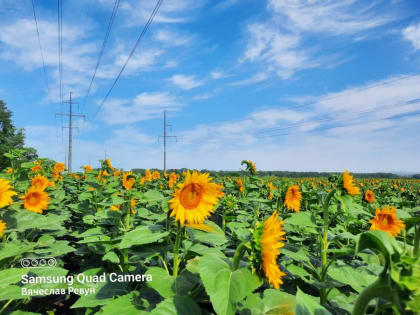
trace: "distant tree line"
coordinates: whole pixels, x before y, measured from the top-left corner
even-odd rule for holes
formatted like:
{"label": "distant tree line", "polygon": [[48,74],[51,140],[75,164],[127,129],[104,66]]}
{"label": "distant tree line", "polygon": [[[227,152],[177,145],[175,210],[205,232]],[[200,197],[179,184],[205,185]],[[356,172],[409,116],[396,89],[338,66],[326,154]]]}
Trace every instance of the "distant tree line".
{"label": "distant tree line", "polygon": [[[308,172],[286,171],[263,171],[259,170],[258,173],[259,176],[274,176],[281,177],[300,178],[305,177],[312,178],[327,177],[333,174],[342,174],[335,172]],[[388,179],[399,178],[407,178],[420,179],[420,174],[409,176],[403,176],[396,174],[390,173],[378,172],[376,173],[351,173],[357,178],[384,178]],[[208,173],[214,177],[236,177],[245,175],[249,174],[245,171],[233,171],[225,170],[217,171],[211,170],[203,169],[199,171]],[[187,170],[185,167],[180,169],[168,169],[167,173],[175,172],[180,174]],[[135,173],[139,173],[144,175],[146,169],[141,168],[138,168],[131,170]],[[161,172],[161,169],[150,169],[151,172],[156,170]]]}

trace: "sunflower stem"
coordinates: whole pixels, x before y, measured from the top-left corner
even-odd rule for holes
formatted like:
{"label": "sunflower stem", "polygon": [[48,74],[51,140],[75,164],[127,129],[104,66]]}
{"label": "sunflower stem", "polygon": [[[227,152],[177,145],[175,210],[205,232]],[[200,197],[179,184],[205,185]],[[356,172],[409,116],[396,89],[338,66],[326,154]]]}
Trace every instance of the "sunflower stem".
{"label": "sunflower stem", "polygon": [[12,298],[13,299],[9,299],[7,303],[1,308],[0,313],[0,314],[4,312],[3,311],[11,304],[9,303],[12,303],[14,299]]}
{"label": "sunflower stem", "polygon": [[[321,260],[322,264],[321,277],[321,281],[324,282],[327,274],[326,269],[328,268],[327,259],[327,252],[329,244],[328,241],[329,214],[329,203],[335,192],[335,188],[328,193],[325,199],[323,206],[323,218],[324,222],[323,227],[323,233],[321,245],[321,256],[322,254]],[[321,288],[320,291],[320,304],[323,305],[327,302],[327,292],[325,288]]]}
{"label": "sunflower stem", "polygon": [[233,259],[232,271],[234,271],[238,269],[240,261],[243,256],[244,253],[247,248],[246,246],[246,242],[241,242],[243,243],[239,244],[235,252]]}
{"label": "sunflower stem", "polygon": [[420,253],[419,244],[420,246],[420,228],[416,226],[415,228],[416,232],[415,233],[414,244],[414,248],[413,253],[414,257],[417,257]]}
{"label": "sunflower stem", "polygon": [[391,288],[389,276],[380,276],[375,282],[363,290],[357,299],[355,306],[353,310],[352,315],[361,315],[365,314],[365,311],[370,301],[375,298],[382,298],[393,304],[398,304],[398,300],[392,291],[392,286]]}
{"label": "sunflower stem", "polygon": [[173,275],[175,277],[177,277],[178,273],[179,261],[178,257],[180,245],[182,240],[182,232],[183,228],[181,226],[179,222],[178,221],[177,229],[177,233],[174,250]]}

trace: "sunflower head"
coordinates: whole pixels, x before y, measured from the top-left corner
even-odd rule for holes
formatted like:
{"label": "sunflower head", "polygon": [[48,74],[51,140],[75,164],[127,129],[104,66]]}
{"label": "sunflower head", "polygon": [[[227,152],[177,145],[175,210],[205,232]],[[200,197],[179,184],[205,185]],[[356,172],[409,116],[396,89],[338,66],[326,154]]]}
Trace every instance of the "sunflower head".
{"label": "sunflower head", "polygon": [[63,163],[56,163],[53,168],[54,169],[54,173],[60,173],[64,172],[66,168],[65,169],[65,164]]}
{"label": "sunflower head", "polygon": [[280,248],[284,246],[283,241],[285,232],[283,230],[284,220],[279,221],[277,210],[263,223],[257,223],[253,233],[253,236],[251,242],[253,269],[257,271],[260,275],[264,274],[268,281],[277,289],[283,284],[282,278],[285,274],[279,268],[277,261],[277,257],[280,253]]}
{"label": "sunflower head", "polygon": [[4,232],[6,229],[6,223],[4,221],[0,220],[0,237],[2,237],[4,233]]}
{"label": "sunflower head", "polygon": [[160,179],[160,173],[158,171],[154,171],[152,174],[152,178],[155,180]]}
{"label": "sunflower head", "polygon": [[131,198],[130,201],[130,210],[131,214],[135,214],[135,207],[137,202],[136,201],[134,198]]}
{"label": "sunflower head", "polygon": [[360,194],[360,190],[359,187],[355,186],[353,176],[347,171],[349,170],[345,170],[343,174],[342,179],[343,188],[352,196],[359,194]]}
{"label": "sunflower head", "polygon": [[13,169],[12,168],[8,168],[7,171],[8,175],[9,174],[13,173]]}
{"label": "sunflower head", "polygon": [[31,171],[35,173],[36,172],[42,170],[42,166],[40,165],[35,165],[35,166],[31,168]]}
{"label": "sunflower head", "polygon": [[396,236],[406,227],[403,221],[397,219],[396,211],[396,207],[389,208],[389,206],[386,206],[382,209],[376,209],[375,216],[372,220],[370,220],[371,225],[370,230],[379,230],[383,231],[387,233],[392,237]]}
{"label": "sunflower head", "polygon": [[121,206],[121,204],[116,204],[118,205],[111,205],[110,208],[111,211],[119,211]]}
{"label": "sunflower head", "polygon": [[45,190],[45,188],[49,186],[49,182],[48,178],[39,174],[37,174],[32,180],[32,186],[37,188],[40,190]]}
{"label": "sunflower head", "polygon": [[13,201],[12,197],[16,195],[18,194],[16,192],[12,190],[12,188],[9,183],[11,182],[0,178],[0,208],[3,208],[12,204],[14,202]]}
{"label": "sunflower head", "polygon": [[254,162],[250,160],[243,160],[242,162],[241,160],[241,165],[246,165],[246,170],[248,170],[249,171],[251,175],[256,175],[257,173],[257,171],[256,166]]}
{"label": "sunflower head", "polygon": [[120,176],[121,172],[120,170],[117,170],[112,174],[116,177]]}
{"label": "sunflower head", "polygon": [[20,198],[25,200],[24,201],[24,208],[27,210],[39,213],[41,213],[48,208],[49,202],[49,198],[48,194],[44,191],[38,188],[31,186],[27,191],[25,195]]}
{"label": "sunflower head", "polygon": [[285,195],[284,204],[284,206],[293,211],[298,212],[300,211],[302,196],[298,185],[293,185],[288,188],[288,189]]}
{"label": "sunflower head", "polygon": [[122,183],[123,187],[127,190],[130,190],[135,183],[135,179],[133,175],[132,176],[133,172],[131,171],[129,172],[127,172],[123,173],[123,178]]}
{"label": "sunflower head", "polygon": [[369,203],[373,203],[375,200],[375,196],[373,192],[374,191],[369,190],[366,190],[364,197],[365,201]]}
{"label": "sunflower head", "polygon": [[85,165],[84,170],[86,172],[90,172],[92,169],[91,165]]}
{"label": "sunflower head", "polygon": [[107,167],[111,170],[114,170],[113,166],[109,158],[106,158],[105,162]]}
{"label": "sunflower head", "polygon": [[191,174],[188,170],[185,175],[184,182],[178,184],[177,188],[173,194],[173,198],[169,201],[171,210],[172,208],[171,216],[175,216],[175,218],[182,226],[185,223],[201,224],[214,210],[219,198],[223,196],[222,186],[211,182],[212,178],[210,178],[208,173],[199,173],[194,170]]}

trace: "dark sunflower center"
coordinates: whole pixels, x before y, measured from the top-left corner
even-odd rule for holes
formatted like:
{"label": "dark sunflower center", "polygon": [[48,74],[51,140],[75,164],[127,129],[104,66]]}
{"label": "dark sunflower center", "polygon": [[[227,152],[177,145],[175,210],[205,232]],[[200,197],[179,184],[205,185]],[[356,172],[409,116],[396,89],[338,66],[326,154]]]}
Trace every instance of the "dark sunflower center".
{"label": "dark sunflower center", "polygon": [[32,193],[30,196],[28,201],[31,206],[34,206],[38,204],[39,202],[40,197],[38,193]]}
{"label": "dark sunflower center", "polygon": [[202,187],[200,185],[195,183],[191,183],[183,188],[181,191],[180,196],[180,202],[184,208],[189,209],[195,209],[200,203],[202,197],[203,191]]}
{"label": "dark sunflower center", "polygon": [[385,225],[392,225],[393,223],[393,219],[391,215],[390,215],[384,214],[386,215],[383,215],[382,219],[382,223]]}

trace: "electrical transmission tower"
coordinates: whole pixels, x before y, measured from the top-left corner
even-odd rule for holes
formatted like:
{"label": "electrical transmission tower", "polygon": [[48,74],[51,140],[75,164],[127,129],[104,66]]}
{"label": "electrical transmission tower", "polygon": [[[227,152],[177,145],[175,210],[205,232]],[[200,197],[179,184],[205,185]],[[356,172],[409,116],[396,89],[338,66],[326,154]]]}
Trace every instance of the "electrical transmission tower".
{"label": "electrical transmission tower", "polygon": [[164,135],[159,137],[158,139],[163,138],[164,151],[164,155],[163,159],[164,163],[164,172],[166,172],[166,148],[167,138],[175,138],[176,142],[177,141],[177,137],[175,136],[168,136],[167,133],[167,126],[172,127],[172,126],[166,123],[166,110],[164,110],[164,125],[163,123],[164,131]]}
{"label": "electrical transmission tower", "polygon": [[57,115],[64,116],[68,116],[69,118],[69,126],[63,126],[63,128],[68,128],[69,130],[68,150],[67,167],[69,173],[73,172],[72,171],[72,131],[73,129],[77,129],[77,127],[73,127],[73,122],[72,118],[75,117],[81,117],[85,118],[85,115],[81,115],[73,114],[73,110],[72,105],[75,104],[79,104],[72,101],[72,92],[70,92],[70,94],[69,101],[65,101],[64,103],[68,103],[69,105],[69,114],[56,113],[56,117]]}

